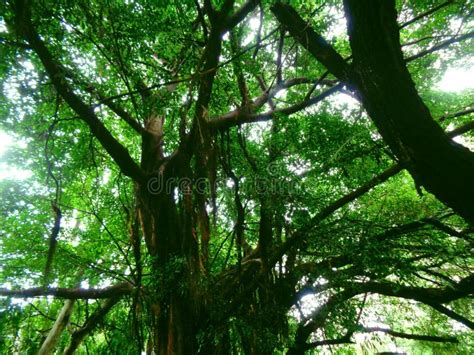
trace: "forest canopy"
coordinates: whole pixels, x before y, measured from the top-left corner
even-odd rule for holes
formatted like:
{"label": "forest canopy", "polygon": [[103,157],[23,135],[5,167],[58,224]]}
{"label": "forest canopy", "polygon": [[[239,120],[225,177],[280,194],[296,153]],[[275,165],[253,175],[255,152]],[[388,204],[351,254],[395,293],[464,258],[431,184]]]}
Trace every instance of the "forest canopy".
{"label": "forest canopy", "polygon": [[470,354],[474,348],[474,260],[474,85],[474,3],[470,0],[296,0],[290,1],[244,0],[75,0],[6,0],[0,4],[0,253],[0,353],[51,354],[346,354],[387,352]]}

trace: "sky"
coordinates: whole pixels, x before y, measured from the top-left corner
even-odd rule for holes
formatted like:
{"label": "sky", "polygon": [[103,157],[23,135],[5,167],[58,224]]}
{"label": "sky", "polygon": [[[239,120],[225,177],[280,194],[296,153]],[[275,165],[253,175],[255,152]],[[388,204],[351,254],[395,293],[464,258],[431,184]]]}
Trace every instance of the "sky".
{"label": "sky", "polygon": [[[453,67],[447,69],[441,81],[435,86],[437,90],[444,92],[457,93],[470,89],[474,89],[474,67],[468,68],[461,68]],[[11,166],[6,163],[3,157],[4,154],[8,149],[16,146],[20,148],[25,148],[26,144],[10,135],[6,132],[0,130],[0,180],[7,178],[14,179],[24,179],[31,176],[31,172],[27,170]],[[352,101],[353,99],[344,94],[340,94],[333,97],[341,103],[347,103],[348,100]]]}

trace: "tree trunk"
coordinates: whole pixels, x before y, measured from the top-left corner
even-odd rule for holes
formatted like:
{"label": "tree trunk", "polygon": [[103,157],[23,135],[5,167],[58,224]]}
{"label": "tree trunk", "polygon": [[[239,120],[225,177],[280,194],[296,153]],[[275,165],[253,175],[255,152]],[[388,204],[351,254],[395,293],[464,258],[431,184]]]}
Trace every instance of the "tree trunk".
{"label": "tree trunk", "polygon": [[[199,296],[199,282],[201,270],[199,264],[198,244],[191,224],[192,218],[185,206],[185,201],[191,197],[186,194],[176,193],[177,186],[171,185],[155,195],[143,188],[138,189],[138,206],[142,229],[146,245],[152,260],[152,272],[154,276],[155,293],[151,297],[151,307],[154,319],[153,326],[153,346],[155,353],[162,355],[167,354],[195,354],[198,350],[197,338],[199,313],[202,307],[202,300]],[[161,181],[171,181],[171,179],[164,179]]]}
{"label": "tree trunk", "polygon": [[423,186],[470,222],[474,224],[474,154],[466,148],[450,139],[433,119],[427,107],[419,96],[406,66],[401,49],[394,0],[346,0],[344,4],[347,13],[350,41],[354,59],[354,80],[365,107],[384,139],[404,166],[408,169],[418,184]]}
{"label": "tree trunk", "polygon": [[356,91],[368,113],[384,139],[398,159],[401,165],[409,171],[418,185],[423,186],[470,223],[474,225],[474,153],[450,139],[433,119],[428,109],[420,97],[412,80],[402,53],[399,36],[399,29],[396,19],[395,1],[391,0],[345,0],[344,4],[347,15],[350,41],[353,54],[353,65],[348,65],[340,55],[318,34],[313,31],[291,6],[276,2],[272,9],[277,18],[289,31],[294,38],[303,46],[335,76]]}

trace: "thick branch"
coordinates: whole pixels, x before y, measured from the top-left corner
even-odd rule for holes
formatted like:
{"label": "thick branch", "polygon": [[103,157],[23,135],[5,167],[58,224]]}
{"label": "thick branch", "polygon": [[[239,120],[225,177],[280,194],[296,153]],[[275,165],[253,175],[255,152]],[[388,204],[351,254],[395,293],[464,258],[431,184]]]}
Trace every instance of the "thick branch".
{"label": "thick branch", "polygon": [[[314,344],[307,344],[306,342],[311,333],[315,331],[323,325],[327,318],[328,314],[334,310],[339,304],[356,295],[358,293],[351,290],[345,290],[338,294],[331,296],[328,301],[315,309],[309,317],[308,322],[300,324],[296,333],[294,346],[288,351],[288,355],[303,355],[307,349],[322,345],[330,345],[319,342],[315,342]],[[349,336],[344,337],[347,343],[349,340]]]}
{"label": "thick branch", "polygon": [[47,337],[43,343],[37,355],[46,355],[53,354],[55,348],[59,340],[61,335],[68,324],[74,307],[75,300],[68,299],[70,300],[66,300],[54,324]]}
{"label": "thick branch", "polygon": [[25,298],[47,296],[54,296],[58,298],[71,299],[97,299],[106,298],[130,294],[132,292],[133,288],[131,284],[126,282],[100,289],[65,288],[52,288],[40,287],[21,290],[11,290],[4,288],[0,288],[0,296],[16,297],[21,298]]}
{"label": "thick branch", "polygon": [[[346,82],[350,79],[350,85],[356,88],[363,104],[382,136],[405,168],[407,168],[416,181],[453,209],[470,223],[474,223],[474,206],[470,201],[474,200],[474,154],[464,147],[452,141],[433,120],[428,109],[419,96],[406,67],[401,49],[394,1],[360,0],[345,0],[344,5],[347,14],[350,39],[354,59],[353,70],[349,72],[341,57],[320,36],[310,29],[301,17],[290,6],[277,4],[272,9],[279,21],[287,27],[294,38],[337,77]],[[467,34],[434,47],[444,46],[473,35]],[[414,60],[408,57],[407,61]]]}
{"label": "thick branch", "polygon": [[237,24],[241,22],[250,12],[254,10],[258,3],[258,1],[256,0],[249,0],[245,3],[228,19],[227,24],[227,28],[230,29],[234,28]]}
{"label": "thick branch", "polygon": [[348,65],[345,61],[322,36],[313,31],[291,6],[279,2],[272,6],[271,10],[275,15],[280,23],[287,29],[295,40],[296,40],[306,49],[331,72],[337,77],[344,81],[348,81],[350,69]]}
{"label": "thick branch", "polygon": [[440,304],[432,303],[426,303],[429,305],[434,309],[443,314],[463,324],[468,327],[472,330],[474,330],[474,322],[459,314]]}
{"label": "thick branch", "polygon": [[[460,320],[458,315],[440,304],[449,302],[466,296],[474,292],[474,274],[462,280],[452,288],[429,288],[402,286],[397,284],[372,282],[347,284],[345,286],[345,290],[333,296],[325,303],[311,313],[309,322],[301,324],[296,334],[295,343],[294,348],[288,353],[295,354],[303,354],[304,350],[317,346],[322,345],[317,342],[313,344],[307,344],[306,341],[310,334],[323,325],[328,313],[332,311],[338,304],[359,294],[372,293],[377,293],[383,295],[415,300],[426,304],[455,319]],[[408,334],[386,330],[386,333],[411,339],[435,341],[455,342],[454,338],[441,338],[435,337],[428,339],[428,336]],[[471,327],[473,323],[468,320],[464,319],[463,323]]]}
{"label": "thick branch", "polygon": [[440,117],[439,120],[441,122],[447,119],[464,116],[464,115],[468,115],[474,113],[474,108],[470,108],[465,110],[464,110],[453,113],[447,114]]}
{"label": "thick branch", "polygon": [[349,289],[355,290],[359,293],[375,293],[387,296],[391,296],[400,298],[411,299],[427,304],[436,304],[447,303],[467,296],[474,293],[474,274],[463,279],[454,286],[453,287],[439,288],[427,288],[407,286],[402,286],[398,284],[388,283],[368,282],[359,284],[355,283],[348,285]]}
{"label": "thick branch", "polygon": [[[406,67],[401,49],[394,1],[358,0],[344,0],[347,17],[350,41],[354,59],[354,81],[366,109],[384,139],[401,162],[409,171],[416,181],[462,216],[469,222],[474,223],[474,207],[470,201],[474,199],[474,154],[464,147],[452,141],[432,118],[428,109],[420,97]],[[441,45],[452,43],[453,39]]]}
{"label": "thick branch", "polygon": [[69,105],[88,126],[93,134],[99,141],[119,167],[124,175],[128,176],[141,183],[145,180],[145,176],[136,163],[131,157],[127,149],[115,139],[95,114],[92,108],[84,103],[74,92],[66,80],[66,74],[64,70],[56,61],[53,56],[39,36],[32,23],[29,2],[28,0],[18,1],[16,8],[17,24],[19,32],[23,35],[42,62],[53,84],[59,93]]}

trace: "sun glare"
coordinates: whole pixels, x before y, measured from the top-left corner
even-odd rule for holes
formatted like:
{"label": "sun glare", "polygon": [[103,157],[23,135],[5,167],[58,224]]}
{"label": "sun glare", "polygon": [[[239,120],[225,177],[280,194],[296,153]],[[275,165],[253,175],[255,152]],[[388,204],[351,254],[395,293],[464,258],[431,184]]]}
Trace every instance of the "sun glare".
{"label": "sun glare", "polygon": [[21,180],[26,179],[32,175],[31,171],[22,169],[18,167],[13,166],[6,163],[3,156],[8,149],[14,146],[17,146],[21,148],[25,148],[26,142],[16,142],[13,137],[9,135],[2,131],[0,131],[0,180],[8,179],[15,180]]}
{"label": "sun glare", "polygon": [[469,68],[448,68],[445,73],[441,81],[438,83],[437,88],[442,91],[449,92],[458,92],[469,89],[474,89],[474,66]]}

